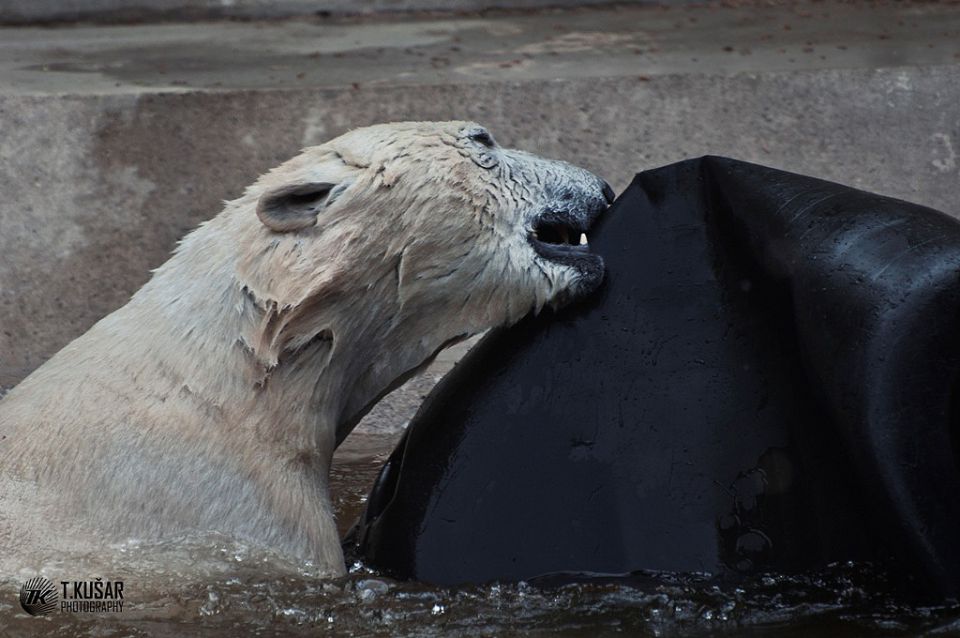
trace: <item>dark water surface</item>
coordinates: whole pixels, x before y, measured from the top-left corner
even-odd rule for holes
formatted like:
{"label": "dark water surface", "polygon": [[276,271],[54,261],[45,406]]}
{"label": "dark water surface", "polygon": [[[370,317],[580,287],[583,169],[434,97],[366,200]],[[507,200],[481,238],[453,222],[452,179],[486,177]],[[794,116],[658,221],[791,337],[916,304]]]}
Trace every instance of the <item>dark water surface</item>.
{"label": "dark water surface", "polygon": [[[239,573],[236,577],[184,590],[176,596],[136,605],[112,617],[58,614],[45,619],[15,615],[7,628],[8,636],[241,636],[495,636],[732,635],[765,636],[947,636],[960,634],[960,610],[956,607],[906,607],[868,593],[870,572],[844,566],[813,577],[766,577],[739,588],[719,588],[700,576],[650,575],[647,584],[636,588],[613,585],[573,585],[545,590],[522,584],[445,589],[394,583],[359,570],[347,578],[326,582],[304,578],[271,578],[269,574]],[[0,606],[0,614],[6,617],[14,611],[7,601]]]}

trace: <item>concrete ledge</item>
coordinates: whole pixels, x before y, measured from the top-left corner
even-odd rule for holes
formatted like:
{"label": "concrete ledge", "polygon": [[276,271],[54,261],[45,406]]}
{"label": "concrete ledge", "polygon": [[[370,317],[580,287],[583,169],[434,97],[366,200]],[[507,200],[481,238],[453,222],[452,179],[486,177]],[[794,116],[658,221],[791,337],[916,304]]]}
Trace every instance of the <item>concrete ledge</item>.
{"label": "concrete ledge", "polygon": [[[207,19],[268,19],[301,16],[333,16],[417,12],[472,12],[496,9],[526,10],[554,7],[613,4],[610,0],[0,0],[0,25],[68,23],[78,21],[102,23],[138,23],[156,21],[185,21]],[[620,0],[617,4],[665,4],[678,5],[689,4],[694,0]]]}
{"label": "concrete ledge", "polygon": [[[838,21],[807,18],[787,10],[647,9],[598,10],[511,18],[373,23],[324,27],[298,22],[275,25],[227,25],[223,32],[200,25],[151,32],[147,27],[0,31],[0,239],[0,386],[11,385],[128,298],[166,258],[179,236],[219,211],[221,200],[237,196],[257,175],[301,149],[363,124],[389,120],[471,118],[487,124],[503,144],[573,161],[599,173],[621,190],[636,171],[702,154],[721,154],[826,178],[957,213],[960,182],[960,70],[957,10],[937,5],[893,5],[880,12],[843,4],[817,3],[818,11],[843,17]],[[187,56],[183,38],[199,40],[206,33],[205,57]],[[303,31],[301,41],[273,36]],[[449,64],[433,61],[445,50]]]}
{"label": "concrete ledge", "polygon": [[0,94],[85,95],[254,90],[448,85],[604,78],[631,79],[664,75],[729,75],[766,72],[960,65],[960,5],[909,3],[877,6],[871,3],[821,2],[784,6],[749,3],[732,7],[703,6],[679,8],[629,6],[500,14],[477,17],[454,16],[324,20],[306,19],[260,22],[215,22],[151,25],[0,28]]}

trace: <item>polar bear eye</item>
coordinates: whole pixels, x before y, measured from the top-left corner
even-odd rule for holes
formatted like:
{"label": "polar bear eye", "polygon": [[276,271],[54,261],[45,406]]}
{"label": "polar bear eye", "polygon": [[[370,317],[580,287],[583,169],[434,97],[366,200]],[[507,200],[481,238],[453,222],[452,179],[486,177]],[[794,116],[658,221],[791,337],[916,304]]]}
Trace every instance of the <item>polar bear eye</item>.
{"label": "polar bear eye", "polygon": [[470,157],[472,161],[482,168],[486,169],[490,169],[498,165],[499,161],[494,150],[496,143],[492,136],[485,128],[478,126],[462,129],[459,134],[461,140],[468,140],[484,147],[479,149],[470,146],[462,147],[461,152],[465,155]]}
{"label": "polar bear eye", "polygon": [[477,126],[468,128],[461,131],[461,135],[472,141],[476,142],[488,148],[493,148],[496,143],[491,134],[485,128]]}
{"label": "polar bear eye", "polygon": [[488,131],[481,129],[471,133],[470,139],[483,145],[489,148],[493,147],[495,143],[492,137]]}

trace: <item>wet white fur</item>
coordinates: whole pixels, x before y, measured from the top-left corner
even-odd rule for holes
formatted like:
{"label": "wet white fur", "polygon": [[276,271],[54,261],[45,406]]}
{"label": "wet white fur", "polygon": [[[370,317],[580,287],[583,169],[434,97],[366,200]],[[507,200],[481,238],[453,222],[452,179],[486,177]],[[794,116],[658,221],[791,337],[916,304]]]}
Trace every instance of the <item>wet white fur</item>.
{"label": "wet white fur", "polygon": [[[172,257],[130,301],[59,352],[0,401],[0,568],[21,568],[35,552],[66,552],[130,538],[167,538],[211,529],[318,563],[331,576],[345,570],[326,484],[338,429],[343,435],[375,400],[451,342],[494,326],[508,324],[578,287],[578,270],[538,258],[526,240],[533,218],[545,206],[550,185],[564,182],[590,191],[600,188],[595,177],[570,165],[478,143],[469,135],[478,125],[467,122],[386,124],[357,130],[301,154],[260,178],[218,215],[184,238]],[[310,182],[336,183],[336,199],[320,210],[315,225],[295,232],[272,232],[254,214],[261,195],[279,186]]]}

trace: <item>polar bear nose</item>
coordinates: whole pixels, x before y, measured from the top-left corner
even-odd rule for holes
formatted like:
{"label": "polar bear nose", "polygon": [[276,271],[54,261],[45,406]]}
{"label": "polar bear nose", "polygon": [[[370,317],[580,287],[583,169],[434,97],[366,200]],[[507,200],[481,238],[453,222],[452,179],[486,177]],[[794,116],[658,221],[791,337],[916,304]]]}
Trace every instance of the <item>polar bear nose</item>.
{"label": "polar bear nose", "polygon": [[615,193],[610,185],[605,180],[601,180],[602,184],[602,193],[608,204],[612,204],[615,199]]}

